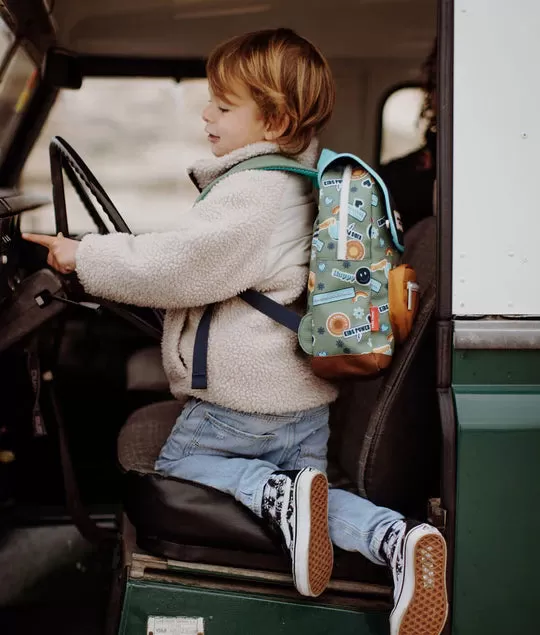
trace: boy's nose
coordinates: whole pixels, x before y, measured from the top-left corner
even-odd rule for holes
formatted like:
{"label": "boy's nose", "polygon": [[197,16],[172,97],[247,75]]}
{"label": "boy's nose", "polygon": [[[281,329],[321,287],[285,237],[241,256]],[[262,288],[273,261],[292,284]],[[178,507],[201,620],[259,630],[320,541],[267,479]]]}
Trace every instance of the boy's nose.
{"label": "boy's nose", "polygon": [[211,119],[211,106],[209,103],[204,109],[202,113],[202,118],[205,123],[209,123]]}

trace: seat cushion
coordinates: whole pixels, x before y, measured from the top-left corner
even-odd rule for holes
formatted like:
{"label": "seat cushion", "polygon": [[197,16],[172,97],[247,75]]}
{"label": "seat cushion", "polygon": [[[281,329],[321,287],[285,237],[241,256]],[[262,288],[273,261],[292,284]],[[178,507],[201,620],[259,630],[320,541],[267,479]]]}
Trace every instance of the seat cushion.
{"label": "seat cushion", "polygon": [[[150,405],[133,413],[121,431],[118,442],[118,456],[123,472],[123,495],[125,511],[136,530],[138,547],[160,556],[180,560],[220,565],[285,572],[290,571],[290,565],[277,537],[265,525],[262,521],[230,496],[209,487],[179,479],[162,477],[153,470],[153,464],[183,406],[174,400]],[[388,585],[389,579],[386,568],[374,565],[359,554],[346,553],[336,548],[334,577]]]}

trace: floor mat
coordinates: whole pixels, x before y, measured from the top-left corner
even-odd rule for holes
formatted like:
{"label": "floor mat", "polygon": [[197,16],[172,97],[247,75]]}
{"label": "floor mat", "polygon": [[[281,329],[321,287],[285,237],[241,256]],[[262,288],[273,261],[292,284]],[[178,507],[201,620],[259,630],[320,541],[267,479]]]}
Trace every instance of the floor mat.
{"label": "floor mat", "polygon": [[0,634],[5,635],[35,635],[53,631],[57,635],[102,635],[104,628],[110,589],[112,562],[112,549],[97,550],[84,540],[72,526],[19,529],[5,535],[0,546]]}

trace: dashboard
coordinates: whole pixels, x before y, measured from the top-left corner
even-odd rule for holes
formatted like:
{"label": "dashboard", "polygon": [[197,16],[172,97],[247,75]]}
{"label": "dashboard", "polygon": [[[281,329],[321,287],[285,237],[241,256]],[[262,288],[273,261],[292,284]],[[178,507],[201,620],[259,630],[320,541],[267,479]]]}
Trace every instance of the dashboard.
{"label": "dashboard", "polygon": [[21,238],[19,228],[20,215],[27,211],[35,209],[49,203],[48,199],[41,196],[23,194],[15,190],[0,189],[0,305],[4,302],[11,294],[18,282],[17,272],[19,267],[20,245]]}
{"label": "dashboard", "polygon": [[16,283],[16,274],[18,266],[18,248],[17,244],[20,239],[20,235],[18,231],[18,215],[5,218],[0,218],[0,304],[6,299]]}

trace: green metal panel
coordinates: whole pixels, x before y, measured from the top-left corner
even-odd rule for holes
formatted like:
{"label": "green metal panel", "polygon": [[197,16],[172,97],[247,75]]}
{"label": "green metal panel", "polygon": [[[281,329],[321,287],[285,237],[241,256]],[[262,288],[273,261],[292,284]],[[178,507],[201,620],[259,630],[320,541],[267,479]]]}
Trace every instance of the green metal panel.
{"label": "green metal panel", "polygon": [[482,384],[486,385],[495,384],[503,385],[530,384],[540,385],[540,350],[459,350],[454,352],[453,363],[453,378],[454,384]]}
{"label": "green metal panel", "polygon": [[331,607],[309,601],[288,601],[266,596],[248,595],[243,593],[219,591],[168,583],[128,580],[125,596],[119,635],[146,635],[147,619],[149,615],[203,617],[205,622],[205,635],[327,635],[331,633],[342,635],[388,635],[388,616],[384,614],[365,614],[354,610]]}
{"label": "green metal panel", "polygon": [[540,351],[458,351],[454,358],[454,390],[458,423],[456,537],[453,635],[522,635],[539,632],[537,613],[539,585],[540,553],[538,537],[540,522],[540,386],[534,385],[540,378]]}

